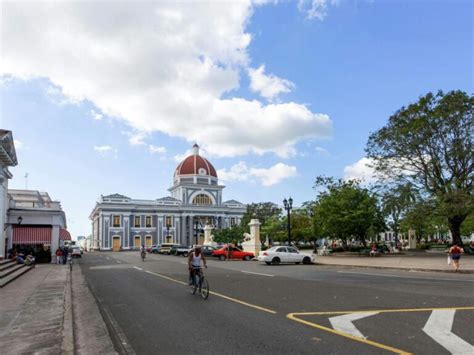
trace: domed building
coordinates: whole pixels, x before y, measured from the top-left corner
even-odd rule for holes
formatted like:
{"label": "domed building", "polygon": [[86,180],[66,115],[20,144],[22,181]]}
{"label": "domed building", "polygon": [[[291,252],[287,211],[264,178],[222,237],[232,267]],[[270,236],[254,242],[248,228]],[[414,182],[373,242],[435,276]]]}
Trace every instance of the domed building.
{"label": "domed building", "polygon": [[180,162],[174,172],[172,186],[168,189],[171,195],[154,200],[136,200],[120,194],[101,196],[98,201],[90,216],[92,223],[92,248],[103,250],[127,250],[139,248],[143,244],[150,246],[155,244],[176,243],[186,245],[201,244],[203,240],[203,228],[207,223],[217,229],[228,228],[239,223],[246,210],[246,205],[234,200],[224,201],[222,194],[225,186],[219,184],[216,170],[210,162],[199,154],[199,147],[196,143],[193,147],[193,153]]}

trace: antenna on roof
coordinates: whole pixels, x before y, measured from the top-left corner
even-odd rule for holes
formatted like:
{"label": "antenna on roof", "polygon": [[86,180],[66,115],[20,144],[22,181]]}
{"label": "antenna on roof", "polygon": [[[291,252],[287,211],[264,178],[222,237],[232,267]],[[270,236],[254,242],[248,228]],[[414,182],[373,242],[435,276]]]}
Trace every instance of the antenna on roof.
{"label": "antenna on roof", "polygon": [[25,179],[25,190],[28,190],[28,178],[29,174],[27,172],[24,177]]}
{"label": "antenna on roof", "polygon": [[199,155],[199,145],[196,143],[195,143],[192,148],[193,148],[193,155]]}

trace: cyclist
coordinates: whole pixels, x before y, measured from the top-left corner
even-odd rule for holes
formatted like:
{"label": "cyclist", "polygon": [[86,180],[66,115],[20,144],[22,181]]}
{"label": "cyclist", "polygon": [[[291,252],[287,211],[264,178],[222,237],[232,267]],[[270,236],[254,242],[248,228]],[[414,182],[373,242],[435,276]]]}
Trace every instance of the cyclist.
{"label": "cyclist", "polygon": [[201,246],[196,246],[193,251],[189,254],[188,258],[189,278],[189,285],[192,285],[195,272],[199,270],[201,267],[201,260],[203,263],[205,268],[207,268],[205,256],[202,253]]}

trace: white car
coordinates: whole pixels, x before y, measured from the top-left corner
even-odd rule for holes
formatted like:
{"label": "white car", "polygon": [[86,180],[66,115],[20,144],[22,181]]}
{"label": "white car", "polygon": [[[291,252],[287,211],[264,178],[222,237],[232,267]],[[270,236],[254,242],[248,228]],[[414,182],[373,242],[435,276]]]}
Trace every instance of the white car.
{"label": "white car", "polygon": [[78,246],[72,246],[71,248],[71,252],[70,252],[72,257],[82,257],[82,253],[80,247]]}
{"label": "white car", "polygon": [[305,264],[309,264],[315,262],[315,258],[313,254],[305,253],[300,253],[297,249],[293,247],[281,246],[276,246],[267,250],[259,252],[258,261],[263,261],[268,265],[272,264],[289,263],[293,263],[297,264],[301,263]]}

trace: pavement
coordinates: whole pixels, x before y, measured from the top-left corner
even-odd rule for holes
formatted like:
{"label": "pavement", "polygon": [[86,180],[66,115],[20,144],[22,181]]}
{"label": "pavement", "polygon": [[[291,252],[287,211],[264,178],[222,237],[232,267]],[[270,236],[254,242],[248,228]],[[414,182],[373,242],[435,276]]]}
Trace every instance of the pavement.
{"label": "pavement", "polygon": [[[447,255],[444,253],[409,252],[402,255],[383,255],[376,257],[350,255],[350,256],[343,255],[317,256],[315,264],[324,265],[356,267],[376,268],[389,269],[397,269],[419,271],[448,272],[454,272],[453,267],[447,264]],[[459,273],[474,273],[474,255],[462,255],[460,262],[460,266]]]}
{"label": "pavement", "polygon": [[0,352],[5,355],[18,354],[116,354],[107,329],[93,297],[85,285],[85,281],[79,267],[75,266],[70,273],[68,265],[38,264],[35,268],[4,287],[1,291],[0,314]]}

